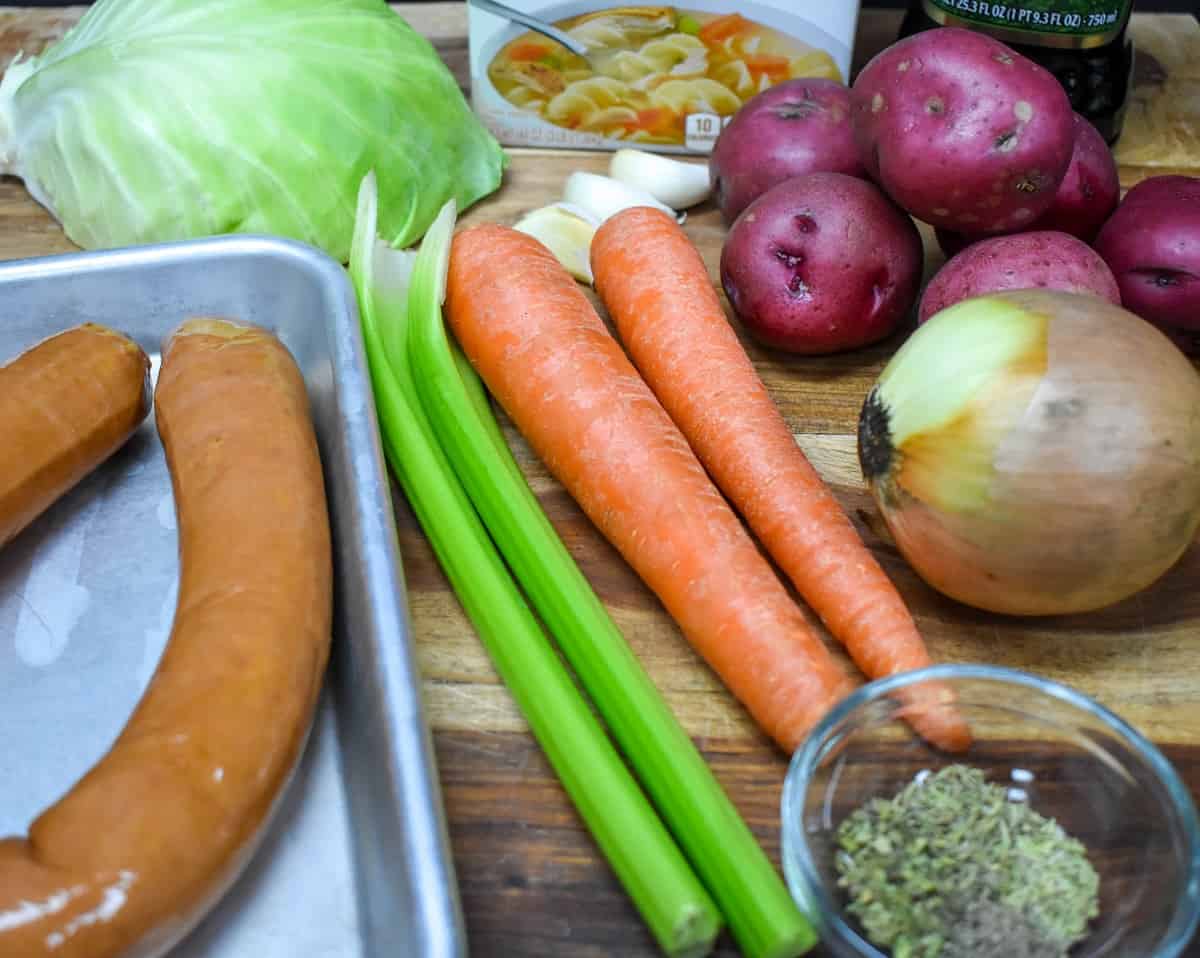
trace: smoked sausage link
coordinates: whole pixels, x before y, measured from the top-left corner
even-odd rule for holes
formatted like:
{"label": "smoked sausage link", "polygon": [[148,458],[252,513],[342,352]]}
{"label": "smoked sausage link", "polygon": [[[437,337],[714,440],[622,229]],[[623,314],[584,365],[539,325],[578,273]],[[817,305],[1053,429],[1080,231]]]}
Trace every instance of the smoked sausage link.
{"label": "smoked sausage link", "polygon": [[0,547],[5,545],[58,499],[125,443],[150,411],[149,358],[135,342],[99,324],[84,324],[47,338],[0,368]]}
{"label": "smoked sausage link", "polygon": [[186,322],[166,343],[155,399],[156,420],[171,474],[178,524],[181,575],[176,615],[164,654],[141,701],[109,752],[63,797],[34,820],[27,837],[0,840],[0,954],[6,958],[143,958],[175,943],[225,889],[252,849],[303,748],[321,687],[331,640],[331,543],[322,473],[304,382],[288,350],[266,330],[204,318]]}

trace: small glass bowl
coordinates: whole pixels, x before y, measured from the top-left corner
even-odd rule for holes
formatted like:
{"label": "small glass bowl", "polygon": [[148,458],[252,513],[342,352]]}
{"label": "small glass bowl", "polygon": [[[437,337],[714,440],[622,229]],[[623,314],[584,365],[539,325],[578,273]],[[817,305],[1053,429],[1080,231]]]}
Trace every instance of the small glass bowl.
{"label": "small glass bowl", "polygon": [[[1009,787],[1014,800],[1027,800],[1037,812],[1056,820],[1083,843],[1100,877],[1100,911],[1087,938],[1072,949],[1071,958],[1171,958],[1184,954],[1200,922],[1200,827],[1192,797],[1168,761],[1150,742],[1108,710],[1072,688],[1023,672],[984,665],[944,665],[906,673],[868,684],[845,699],[817,725],[791,760],[782,795],[782,853],[785,876],[793,897],[818,930],[830,955],[887,957],[864,937],[852,916],[846,915],[834,863],[837,826],[849,813],[873,797],[892,797],[922,772],[961,762],[981,769],[989,781]],[[974,739],[965,753],[942,752],[918,737],[904,720],[901,697],[932,690],[931,682],[951,690]]]}

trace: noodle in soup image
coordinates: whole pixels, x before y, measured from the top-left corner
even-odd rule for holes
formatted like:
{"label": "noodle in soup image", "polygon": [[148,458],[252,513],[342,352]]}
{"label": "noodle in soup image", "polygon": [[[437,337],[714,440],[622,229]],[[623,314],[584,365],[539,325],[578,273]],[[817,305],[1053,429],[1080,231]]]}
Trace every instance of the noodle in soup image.
{"label": "noodle in soup image", "polygon": [[586,58],[541,33],[525,30],[503,44],[486,63],[486,79],[507,105],[561,130],[578,134],[594,144],[596,140],[646,145],[693,145],[696,129],[688,117],[703,117],[712,140],[723,121],[755,94],[792,77],[819,77],[846,81],[831,52],[737,12],[711,12],[672,6],[628,7],[596,10],[554,20],[553,25],[587,46]]}

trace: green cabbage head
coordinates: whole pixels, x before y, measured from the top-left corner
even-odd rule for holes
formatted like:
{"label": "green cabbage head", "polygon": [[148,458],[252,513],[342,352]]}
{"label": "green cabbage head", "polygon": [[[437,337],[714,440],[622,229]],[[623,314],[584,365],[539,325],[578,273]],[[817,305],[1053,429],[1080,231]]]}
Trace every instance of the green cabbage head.
{"label": "green cabbage head", "polygon": [[270,233],[311,243],[344,263],[349,254],[358,185],[374,169],[379,189],[379,231],[391,245],[406,246],[420,238],[448,198],[464,208],[498,188],[508,158],[472,112],[454,79],[431,45],[381,0],[99,0],[67,35],[35,58],[16,57],[0,82],[0,172],[17,175],[81,248],[106,248],[236,232]]}

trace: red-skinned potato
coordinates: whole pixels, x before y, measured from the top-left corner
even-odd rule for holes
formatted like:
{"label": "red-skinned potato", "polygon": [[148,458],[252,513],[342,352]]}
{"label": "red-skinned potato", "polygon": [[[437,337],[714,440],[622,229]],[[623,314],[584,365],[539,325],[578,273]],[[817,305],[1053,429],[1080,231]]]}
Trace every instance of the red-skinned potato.
{"label": "red-skinned potato", "polygon": [[[1068,233],[1088,243],[1093,242],[1100,228],[1116,208],[1120,197],[1120,187],[1117,166],[1111,151],[1101,135],[1091,123],[1079,114],[1074,114],[1075,138],[1070,164],[1049,208],[1030,226],[1029,230],[1054,230]],[[939,228],[935,232],[940,247],[947,256],[952,256],[981,237],[967,233],[958,233]]]}
{"label": "red-skinned potato", "polygon": [[1064,89],[1051,73],[990,36],[961,28],[939,28],[908,36],[876,55],[858,74],[851,91],[853,128],[862,161],[872,179],[902,208],[935,227],[987,235],[1026,228],[1048,209],[1070,163],[1074,137],[1073,113]]}
{"label": "red-skinned potato", "polygon": [[1117,283],[1103,259],[1084,242],[1066,233],[1057,231],[1035,231],[988,238],[973,243],[950,259],[933,277],[922,295],[918,313],[918,323],[923,323],[932,315],[962,300],[987,293],[1021,289],[1042,288],[1074,293],[1091,293],[1115,305],[1121,304]]}
{"label": "red-skinned potato", "polygon": [[914,222],[869,181],[838,173],[815,173],[781,182],[751,203],[733,223],[722,249],[720,272],[722,285],[735,312],[752,336],[768,346],[798,354],[821,354],[861,347],[890,335],[912,306],[918,291],[923,262],[922,243]]}
{"label": "red-skinned potato", "polygon": [[1094,245],[1116,277],[1125,307],[1161,328],[1188,353],[1200,354],[1200,177],[1168,175],[1148,178],[1132,188],[1101,230]]}
{"label": "red-skinned potato", "polygon": [[714,198],[726,221],[731,223],[750,202],[784,179],[813,172],[838,172],[865,178],[851,129],[849,89],[841,83],[825,78],[796,78],[775,85],[747,100],[719,135],[709,159],[710,180]]}
{"label": "red-skinned potato", "polygon": [[1097,129],[1084,117],[1074,113],[1074,143],[1070,164],[1049,208],[1033,225],[1033,229],[1055,230],[1068,233],[1088,243],[1093,241],[1104,223],[1116,208],[1120,198],[1120,186],[1117,166],[1111,150]]}

